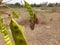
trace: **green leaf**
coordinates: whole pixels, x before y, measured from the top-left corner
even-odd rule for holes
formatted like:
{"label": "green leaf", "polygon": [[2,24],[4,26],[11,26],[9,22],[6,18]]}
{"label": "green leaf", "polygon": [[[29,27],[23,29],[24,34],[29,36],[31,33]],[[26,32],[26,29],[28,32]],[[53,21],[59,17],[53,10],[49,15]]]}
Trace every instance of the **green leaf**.
{"label": "green leaf", "polygon": [[12,12],[14,17],[16,18],[20,18],[19,17],[16,11],[14,11]]}
{"label": "green leaf", "polygon": [[29,3],[24,0],[25,5],[28,10],[28,11],[30,15],[30,18],[33,22],[34,20],[34,12],[32,8]]}
{"label": "green leaf", "polygon": [[4,24],[5,20],[4,22],[4,18],[1,14],[0,16],[0,32],[1,32],[4,39],[7,45],[13,45],[12,41],[11,41],[9,36],[6,30],[6,28]]}
{"label": "green leaf", "polygon": [[10,27],[12,34],[15,44],[16,45],[28,45],[28,43],[26,39],[24,34],[24,30],[22,26],[20,25],[12,18],[10,23]]}

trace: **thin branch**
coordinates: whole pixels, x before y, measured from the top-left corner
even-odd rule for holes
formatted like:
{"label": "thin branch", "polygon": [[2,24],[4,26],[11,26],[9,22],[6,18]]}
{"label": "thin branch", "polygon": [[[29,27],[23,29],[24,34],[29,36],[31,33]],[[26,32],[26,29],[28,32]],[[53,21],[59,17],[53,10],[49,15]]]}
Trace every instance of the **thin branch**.
{"label": "thin branch", "polygon": [[7,14],[9,15],[10,14],[2,11],[0,11],[0,13]]}
{"label": "thin branch", "polygon": [[4,0],[0,0],[0,4],[2,4],[2,1]]}

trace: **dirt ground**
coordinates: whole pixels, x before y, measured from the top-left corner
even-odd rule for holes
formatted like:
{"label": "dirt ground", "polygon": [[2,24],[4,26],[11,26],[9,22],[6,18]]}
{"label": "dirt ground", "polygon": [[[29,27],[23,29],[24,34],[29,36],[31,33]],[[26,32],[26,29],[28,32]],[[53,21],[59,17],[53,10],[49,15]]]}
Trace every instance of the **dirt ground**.
{"label": "dirt ground", "polygon": [[[26,37],[29,45],[60,45],[60,9],[59,9],[60,7],[57,8],[57,7],[54,7],[54,8],[40,8],[40,7],[39,8],[34,8],[34,10],[39,20],[39,24],[35,25],[35,29],[33,30],[30,29],[30,27],[29,27],[29,13],[28,13],[26,8],[19,8],[18,9],[17,8],[15,9],[18,13],[19,15],[19,18],[15,20],[20,24],[25,27],[25,31],[24,33]],[[6,45],[5,41],[4,40],[1,33],[0,33],[0,45]],[[11,10],[7,9],[4,8],[4,9],[0,9],[0,12],[2,10],[6,12],[11,13]],[[7,15],[5,15],[3,14],[6,20],[7,19],[6,21],[8,21],[9,22],[9,20]],[[8,23],[7,23],[8,24]],[[8,25],[7,25],[8,26]]]}

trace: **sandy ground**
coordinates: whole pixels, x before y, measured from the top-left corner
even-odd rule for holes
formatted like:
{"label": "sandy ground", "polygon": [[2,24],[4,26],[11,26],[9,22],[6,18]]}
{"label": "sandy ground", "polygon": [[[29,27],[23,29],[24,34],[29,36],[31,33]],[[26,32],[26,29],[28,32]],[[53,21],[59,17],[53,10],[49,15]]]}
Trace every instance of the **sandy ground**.
{"label": "sandy ground", "polygon": [[[60,45],[60,12],[59,9],[57,8],[58,10],[55,9],[54,11],[53,9],[49,10],[48,9],[47,10],[41,10],[40,8],[34,8],[34,10],[39,20],[39,24],[38,25],[35,25],[35,29],[33,30],[30,29],[30,27],[29,27],[29,14],[25,8],[15,9],[18,13],[19,14],[19,18],[18,19],[16,19],[17,22],[23,26],[25,27],[25,33],[24,33],[26,37],[29,45]],[[5,41],[4,40],[1,33],[0,33],[0,45],[6,45]],[[7,12],[10,13],[11,11],[9,9],[4,9],[4,11],[6,11]],[[7,15],[4,15],[6,20],[7,19],[9,21],[7,17],[8,17]],[[3,9],[0,9],[0,10],[3,10]],[[52,11],[51,10],[52,10]],[[11,36],[10,37],[11,37]]]}

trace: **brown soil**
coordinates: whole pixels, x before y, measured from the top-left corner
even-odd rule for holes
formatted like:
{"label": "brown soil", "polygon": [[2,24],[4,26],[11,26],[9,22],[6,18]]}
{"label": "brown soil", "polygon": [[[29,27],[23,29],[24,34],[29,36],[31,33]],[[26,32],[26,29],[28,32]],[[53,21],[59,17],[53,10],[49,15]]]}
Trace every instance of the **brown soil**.
{"label": "brown soil", "polygon": [[[15,20],[18,22],[18,23],[25,27],[25,33],[24,33],[27,39],[29,45],[60,45],[60,10],[59,12],[60,9],[58,8],[54,10],[53,11],[54,8],[49,9],[51,8],[49,8],[45,10],[43,10],[39,8],[34,8],[34,10],[39,20],[39,24],[35,25],[35,29],[33,30],[30,29],[29,24],[29,14],[25,8],[20,8],[16,9],[18,8],[14,9],[18,12],[19,16],[19,18]],[[0,45],[6,45],[6,43],[5,43],[1,33],[0,34]],[[2,10],[6,12],[10,13],[12,12],[8,9],[3,8],[5,9],[0,9],[0,12]],[[4,14],[3,14],[5,18],[6,20],[7,18],[6,22],[8,20],[9,22],[8,16]],[[8,25],[7,24],[7,26],[8,26]]]}

